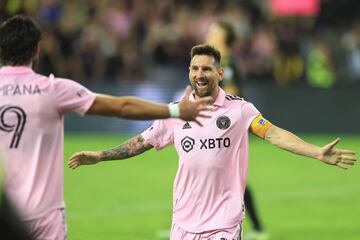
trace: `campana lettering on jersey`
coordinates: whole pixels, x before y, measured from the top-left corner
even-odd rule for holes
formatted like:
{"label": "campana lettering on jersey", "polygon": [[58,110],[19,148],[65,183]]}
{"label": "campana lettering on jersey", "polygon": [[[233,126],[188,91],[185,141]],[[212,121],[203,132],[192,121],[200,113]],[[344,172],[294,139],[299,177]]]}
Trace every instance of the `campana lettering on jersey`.
{"label": "campana lettering on jersey", "polygon": [[36,94],[40,95],[41,93],[41,91],[38,85],[26,84],[22,85],[16,84],[9,84],[0,86],[0,95],[5,96],[25,95],[36,95]]}

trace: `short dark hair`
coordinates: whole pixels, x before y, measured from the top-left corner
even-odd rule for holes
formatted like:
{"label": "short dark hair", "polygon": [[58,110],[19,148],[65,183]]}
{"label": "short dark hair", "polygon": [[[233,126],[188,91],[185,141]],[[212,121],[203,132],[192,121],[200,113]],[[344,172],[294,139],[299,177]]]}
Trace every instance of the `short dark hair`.
{"label": "short dark hair", "polygon": [[206,44],[201,44],[193,47],[192,47],[190,54],[191,60],[194,56],[198,55],[202,55],[211,56],[214,58],[216,65],[220,66],[221,58],[221,53],[214,47],[210,45]]}
{"label": "short dark hair", "polygon": [[232,46],[236,38],[236,35],[233,26],[229,22],[223,21],[218,21],[216,24],[222,29],[224,30],[226,35],[225,40],[227,46],[230,47]]}
{"label": "short dark hair", "polygon": [[36,49],[38,44],[41,39],[41,31],[39,25],[34,21],[30,18],[22,15],[17,15],[10,18],[3,23],[0,27],[0,60],[3,65],[8,65],[19,66],[29,64],[36,53]]}

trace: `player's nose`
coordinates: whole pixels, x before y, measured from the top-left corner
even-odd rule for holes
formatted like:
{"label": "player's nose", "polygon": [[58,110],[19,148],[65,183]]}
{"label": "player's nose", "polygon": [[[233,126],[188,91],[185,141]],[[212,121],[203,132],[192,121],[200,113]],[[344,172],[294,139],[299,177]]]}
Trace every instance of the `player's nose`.
{"label": "player's nose", "polygon": [[196,72],[196,79],[200,79],[204,78],[205,74],[204,75],[204,70],[203,72],[200,68],[200,70]]}

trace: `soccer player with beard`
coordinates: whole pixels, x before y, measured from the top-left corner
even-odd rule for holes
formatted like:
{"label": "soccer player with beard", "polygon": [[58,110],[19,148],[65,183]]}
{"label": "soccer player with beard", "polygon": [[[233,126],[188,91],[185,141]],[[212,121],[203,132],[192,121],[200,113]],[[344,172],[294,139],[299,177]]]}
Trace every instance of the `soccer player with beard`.
{"label": "soccer player with beard", "polygon": [[189,86],[184,99],[178,104],[167,105],[155,103],[133,97],[116,97],[94,93],[77,83],[71,80],[37,74],[32,69],[34,61],[38,57],[41,32],[37,24],[30,18],[23,16],[14,16],[0,25],[0,62],[4,65],[0,70],[0,147],[4,148],[5,166],[5,190],[10,200],[19,211],[22,219],[26,224],[35,239],[66,239],[65,207],[63,193],[63,144],[64,114],[73,112],[83,115],[88,114],[119,117],[130,119],[150,119],[175,117],[200,124],[196,117],[208,117],[201,112],[209,108],[206,104],[210,101],[211,97],[200,98],[195,101],[189,101],[188,97],[191,91]]}
{"label": "soccer player with beard", "polygon": [[306,142],[295,135],[272,124],[263,118],[259,111],[250,103],[241,98],[228,95],[219,87],[219,82],[224,78],[224,69],[220,66],[221,56],[219,51],[208,45],[197,45],[192,48],[189,72],[189,79],[195,91],[188,97],[193,101],[199,97],[210,96],[214,99],[212,105],[211,118],[206,119],[203,123],[203,128],[182,120],[174,119],[156,120],[152,126],[139,135],[112,149],[97,152],[87,151],[76,153],[70,159],[68,165],[72,170],[81,165],[95,164],[101,161],[126,159],[140,154],[154,147],[159,150],[173,143],[179,156],[179,165],[174,184],[173,207],[173,220],[170,240],[205,240],[209,239],[220,240],[241,240],[243,214],[243,200],[246,183],[248,160],[248,136],[250,132],[278,147],[296,154],[312,158],[327,164],[334,165],[344,169],[356,162],[355,151],[335,149],[339,138],[321,148]]}

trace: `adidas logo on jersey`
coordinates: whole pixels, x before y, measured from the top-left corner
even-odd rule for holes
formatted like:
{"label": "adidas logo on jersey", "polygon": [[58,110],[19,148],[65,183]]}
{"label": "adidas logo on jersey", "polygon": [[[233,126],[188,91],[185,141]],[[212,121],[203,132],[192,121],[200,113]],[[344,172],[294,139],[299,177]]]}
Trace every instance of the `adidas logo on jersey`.
{"label": "adidas logo on jersey", "polygon": [[191,129],[191,127],[189,123],[190,122],[186,122],[183,126],[182,129]]}

